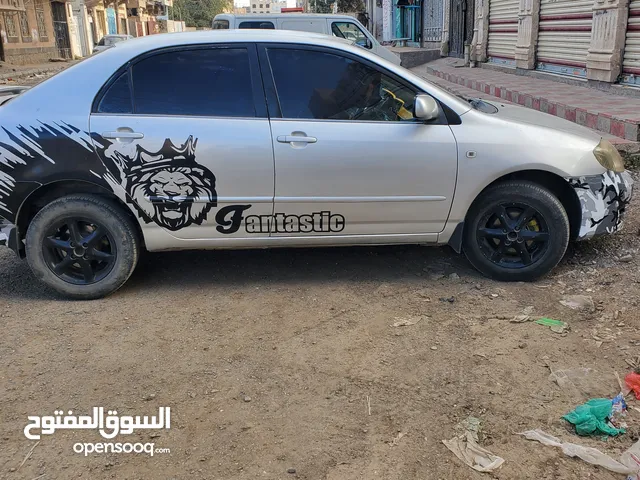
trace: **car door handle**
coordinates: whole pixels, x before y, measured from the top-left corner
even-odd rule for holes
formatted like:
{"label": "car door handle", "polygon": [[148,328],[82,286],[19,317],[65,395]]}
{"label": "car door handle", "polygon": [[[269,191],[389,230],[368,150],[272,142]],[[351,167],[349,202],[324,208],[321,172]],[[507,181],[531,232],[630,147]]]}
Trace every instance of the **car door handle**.
{"label": "car door handle", "polygon": [[131,131],[110,131],[108,132],[103,132],[102,135],[103,138],[112,139],[143,139],[145,134]]}
{"label": "car door handle", "polygon": [[317,137],[304,136],[288,135],[284,136],[277,136],[277,141],[280,143],[317,143]]}

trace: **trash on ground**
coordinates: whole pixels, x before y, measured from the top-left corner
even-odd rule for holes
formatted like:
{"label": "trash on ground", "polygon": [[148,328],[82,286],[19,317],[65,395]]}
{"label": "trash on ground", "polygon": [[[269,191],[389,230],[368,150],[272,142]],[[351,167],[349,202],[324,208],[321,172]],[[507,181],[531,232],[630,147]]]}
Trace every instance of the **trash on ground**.
{"label": "trash on ground", "polygon": [[591,296],[581,295],[570,295],[565,297],[559,302],[563,305],[569,308],[576,310],[581,310],[589,312],[595,312],[595,306],[593,300]]}
{"label": "trash on ground", "polygon": [[618,429],[609,425],[608,420],[612,413],[613,408],[613,404],[612,400],[604,398],[591,399],[584,404],[577,407],[572,411],[562,417],[575,426],[576,433],[581,436],[587,436],[601,433],[606,435],[615,436],[625,432],[623,428]]}
{"label": "trash on ground", "polygon": [[522,323],[527,322],[533,320],[533,318],[529,315],[517,315],[510,319],[510,323]]}
{"label": "trash on ground", "polygon": [[482,432],[481,419],[472,416],[468,416],[465,420],[463,420],[457,424],[455,428],[458,436],[463,437],[467,432],[471,433],[472,437],[476,443],[482,439],[480,437]]}
{"label": "trash on ground", "polygon": [[577,402],[584,402],[590,398],[605,397],[616,390],[616,386],[619,386],[619,382],[615,381],[611,376],[604,375],[592,368],[581,367],[570,369],[555,369],[548,365],[551,371],[549,376],[549,380],[556,383],[564,393]]}
{"label": "trash on ground", "polygon": [[391,326],[396,327],[411,326],[416,324],[425,318],[426,317],[409,317],[403,318],[395,317],[395,322]]}
{"label": "trash on ground", "polygon": [[630,389],[635,393],[636,399],[640,399],[640,374],[633,372],[629,372],[625,377],[625,383],[628,387]]}
{"label": "trash on ground", "polygon": [[627,405],[624,399],[624,393],[620,393],[612,399],[612,411],[609,420],[610,424],[614,427],[618,429],[626,429],[628,426],[625,420],[627,412]]}
{"label": "trash on ground", "polygon": [[563,442],[559,439],[538,429],[517,433],[528,439],[536,441],[548,446],[560,447],[565,455],[572,457],[577,457],[588,463],[600,466],[614,472],[629,475],[633,475],[639,472],[637,461],[633,459],[634,454],[640,453],[640,446],[636,443],[622,455],[620,461],[615,460],[609,456],[594,448],[566,442]]}
{"label": "trash on ground", "polygon": [[541,325],[545,326],[549,326],[552,331],[556,333],[565,333],[569,328],[567,323],[562,321],[556,320],[549,318],[544,317],[535,321],[535,323]]}
{"label": "trash on ground", "polygon": [[491,472],[497,469],[504,463],[504,459],[493,454],[477,444],[471,431],[466,431],[464,437],[456,436],[449,440],[442,440],[443,444],[459,458],[463,462],[475,470],[481,472]]}

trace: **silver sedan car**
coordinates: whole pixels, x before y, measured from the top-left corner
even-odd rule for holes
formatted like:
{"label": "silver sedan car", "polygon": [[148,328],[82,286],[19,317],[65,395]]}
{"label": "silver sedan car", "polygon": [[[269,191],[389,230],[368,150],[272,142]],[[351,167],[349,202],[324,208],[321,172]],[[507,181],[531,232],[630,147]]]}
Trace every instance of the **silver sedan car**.
{"label": "silver sedan car", "polygon": [[561,260],[569,242],[619,230],[633,183],[613,145],[588,129],[540,112],[481,101],[465,102],[407,71],[344,40],[301,32],[232,30],[147,36],[122,43],[80,63],[0,106],[0,241],[27,260],[36,277],[66,297],[87,299],[105,296],[122,286],[133,272],[141,250],[283,247],[390,244],[449,244],[485,275],[500,280],[532,280],[547,273]]}

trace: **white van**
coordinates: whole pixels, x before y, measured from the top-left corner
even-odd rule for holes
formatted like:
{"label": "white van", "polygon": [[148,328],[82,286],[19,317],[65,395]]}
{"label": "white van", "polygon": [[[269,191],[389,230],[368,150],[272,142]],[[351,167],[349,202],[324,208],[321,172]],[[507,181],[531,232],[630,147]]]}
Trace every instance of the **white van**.
{"label": "white van", "polygon": [[248,14],[244,15],[226,14],[219,14],[214,17],[212,29],[270,29],[304,31],[325,34],[347,39],[362,47],[370,50],[379,56],[395,64],[400,66],[400,57],[381,45],[363,25],[355,18],[347,15],[286,13],[284,14]]}

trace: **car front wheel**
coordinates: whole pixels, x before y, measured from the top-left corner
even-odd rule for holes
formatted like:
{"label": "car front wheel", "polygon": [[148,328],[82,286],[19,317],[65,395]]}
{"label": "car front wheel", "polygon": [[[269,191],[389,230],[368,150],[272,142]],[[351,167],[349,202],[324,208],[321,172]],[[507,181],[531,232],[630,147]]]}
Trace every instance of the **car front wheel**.
{"label": "car front wheel", "polygon": [[536,183],[524,181],[509,181],[489,187],[477,198],[467,214],[463,242],[464,253],[474,267],[487,276],[497,280],[508,281],[530,281],[545,275],[560,262],[565,253],[570,237],[570,226],[568,216],[561,202],[547,189]]}
{"label": "car front wheel", "polygon": [[29,225],[26,237],[26,258],[35,276],[61,294],[69,298],[89,300],[106,296],[121,287],[133,272],[139,256],[139,240],[133,221],[118,205],[99,196],[78,194],[57,199],[40,210]]}

